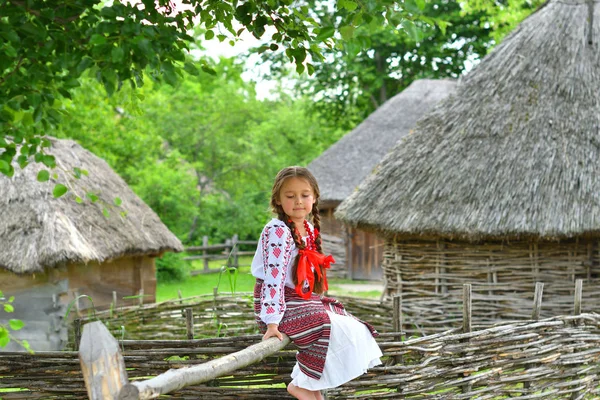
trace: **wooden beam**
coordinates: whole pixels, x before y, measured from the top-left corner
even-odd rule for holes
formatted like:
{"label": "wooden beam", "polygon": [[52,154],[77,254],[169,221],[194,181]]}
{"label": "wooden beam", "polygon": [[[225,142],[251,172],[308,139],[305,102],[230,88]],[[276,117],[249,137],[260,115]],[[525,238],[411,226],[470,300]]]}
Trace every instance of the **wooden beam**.
{"label": "wooden beam", "polygon": [[136,381],[124,386],[119,395],[118,400],[139,400],[152,399],[188,386],[200,384],[231,373],[236,370],[260,361],[266,357],[286,347],[291,341],[284,333],[282,342],[276,338],[270,338],[248,347],[243,350],[195,366],[169,370],[159,376],[143,381]]}

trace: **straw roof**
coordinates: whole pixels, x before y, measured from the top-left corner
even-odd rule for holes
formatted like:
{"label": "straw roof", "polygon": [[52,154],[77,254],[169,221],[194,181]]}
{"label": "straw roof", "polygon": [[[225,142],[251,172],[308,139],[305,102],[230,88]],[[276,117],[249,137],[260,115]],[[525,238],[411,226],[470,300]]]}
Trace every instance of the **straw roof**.
{"label": "straw roof", "polygon": [[[447,99],[419,122],[413,134],[406,137],[388,154],[376,170],[338,210],[337,217],[354,225],[390,233],[468,238],[474,240],[486,237],[532,237],[552,239],[597,234],[600,230],[600,70],[600,8],[592,3],[593,19],[588,18],[588,4],[584,1],[552,0],[524,21],[469,74],[463,79],[454,96]],[[593,29],[589,31],[589,20],[593,20]]]}
{"label": "straw roof", "polygon": [[[51,139],[53,146],[48,152],[57,158],[57,167],[50,173],[58,173],[61,184],[68,180],[71,190],[65,195],[56,199],[52,196],[54,181],[39,183],[36,178],[43,165],[33,163],[22,170],[16,166],[14,176],[10,179],[0,173],[0,266],[16,273],[31,273],[70,262],[104,261],[126,255],[155,255],[168,250],[182,251],[181,242],[175,237],[153,212],[104,161],[72,141]],[[80,204],[75,201],[74,194],[85,197],[88,192],[96,194],[101,199],[93,203],[87,198]],[[73,176],[74,168],[86,169],[90,174],[77,179]],[[120,208],[113,205],[116,197],[122,200]],[[110,216],[105,217],[102,210],[106,207]],[[121,216],[120,211],[126,211],[126,216]]]}
{"label": "straw roof", "polygon": [[374,168],[390,150],[400,138],[406,135],[414,126],[417,120],[432,107],[454,90],[456,83],[451,80],[439,80],[422,79],[413,82],[403,91],[387,101],[354,129],[329,148],[309,164],[308,168],[316,177],[320,187],[322,204],[329,202],[340,202],[349,196],[360,183],[372,172]]}

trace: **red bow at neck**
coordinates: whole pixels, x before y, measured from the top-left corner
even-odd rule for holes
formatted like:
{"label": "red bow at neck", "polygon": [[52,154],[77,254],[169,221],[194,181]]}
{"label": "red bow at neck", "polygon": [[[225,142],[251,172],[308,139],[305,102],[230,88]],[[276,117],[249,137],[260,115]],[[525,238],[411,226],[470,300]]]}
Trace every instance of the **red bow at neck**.
{"label": "red bow at neck", "polygon": [[[296,293],[304,299],[309,299],[314,288],[315,278],[316,277],[317,281],[323,281],[323,285],[324,291],[328,289],[327,279],[326,278],[325,269],[330,268],[330,264],[335,263],[334,258],[330,255],[326,256],[314,250],[306,249],[301,249],[299,252],[299,257],[297,269],[297,278]],[[303,290],[304,282],[308,282],[309,290],[305,292]],[[323,270],[321,273],[321,268],[318,267],[323,266]],[[314,267],[315,274],[313,271],[312,267]]]}

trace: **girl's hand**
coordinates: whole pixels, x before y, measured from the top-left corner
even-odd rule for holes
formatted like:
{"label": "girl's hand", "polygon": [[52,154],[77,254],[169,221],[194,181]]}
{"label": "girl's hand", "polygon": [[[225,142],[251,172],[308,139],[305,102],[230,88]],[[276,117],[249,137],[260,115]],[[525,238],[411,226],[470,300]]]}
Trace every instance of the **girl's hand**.
{"label": "girl's hand", "polygon": [[271,337],[277,337],[281,342],[283,339],[283,337],[281,333],[278,329],[278,324],[268,324],[266,333],[263,336],[262,340],[265,340]]}

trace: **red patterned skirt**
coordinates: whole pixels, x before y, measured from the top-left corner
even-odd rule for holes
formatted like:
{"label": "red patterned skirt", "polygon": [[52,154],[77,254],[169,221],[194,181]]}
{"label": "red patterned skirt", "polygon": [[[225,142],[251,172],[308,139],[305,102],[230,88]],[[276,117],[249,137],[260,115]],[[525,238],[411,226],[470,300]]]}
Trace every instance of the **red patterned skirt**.
{"label": "red patterned skirt", "polygon": [[[284,294],[285,296],[286,310],[278,326],[279,331],[289,336],[299,350],[296,356],[300,370],[309,377],[319,380],[323,372],[331,330],[330,320],[327,311],[356,318],[346,311],[342,303],[332,298],[320,296],[312,292],[311,298],[307,300],[300,297],[293,289],[286,286]],[[263,281],[257,278],[254,290],[254,302],[255,318],[262,333],[266,332],[266,324],[260,319],[261,303],[261,296]],[[378,335],[377,331],[368,323],[360,321],[366,325],[374,337]]]}

